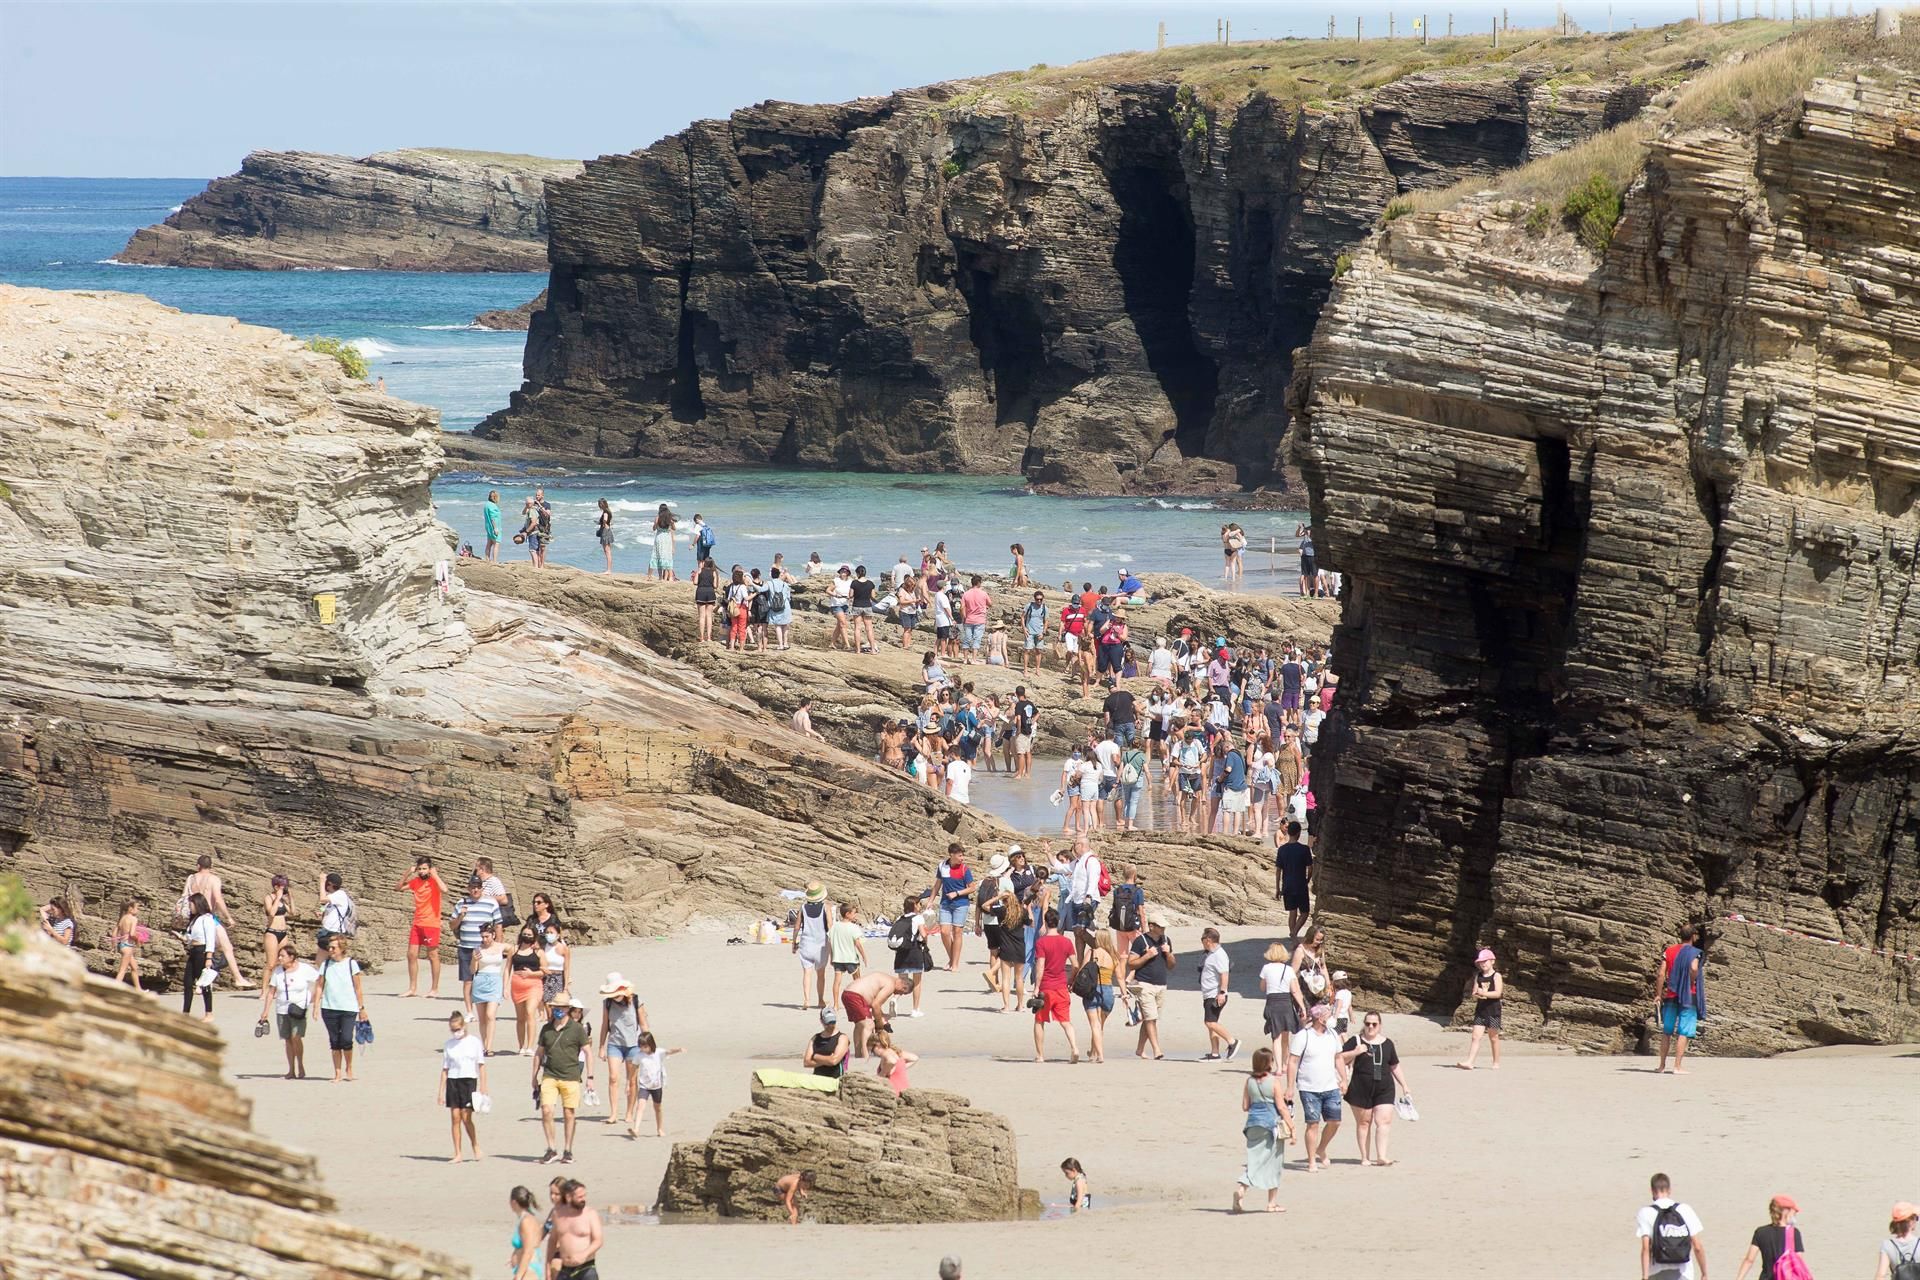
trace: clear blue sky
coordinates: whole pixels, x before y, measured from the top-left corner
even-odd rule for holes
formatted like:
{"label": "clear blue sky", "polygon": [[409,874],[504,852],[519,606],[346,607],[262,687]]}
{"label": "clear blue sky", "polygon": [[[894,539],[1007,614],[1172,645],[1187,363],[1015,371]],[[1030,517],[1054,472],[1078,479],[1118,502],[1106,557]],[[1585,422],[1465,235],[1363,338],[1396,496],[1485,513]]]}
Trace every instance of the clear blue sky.
{"label": "clear blue sky", "polygon": [[[426,145],[584,157],[639,148],[686,125],[760,100],[834,101],[951,78],[1153,46],[1156,21],[1168,22],[1170,44],[1211,41],[1216,15],[1233,19],[1236,38],[1321,33],[1329,13],[1366,15],[1369,29],[1383,30],[1390,3],[1404,21],[1425,5],[1437,24],[1446,6],[1433,0],[1321,0],[1289,5],[1229,3],[1225,0],[1064,4],[838,4],[787,3],[670,5],[527,3],[205,3],[0,2],[0,175],[209,177],[232,171],[249,149],[300,149],[360,155],[397,146]],[[1617,0],[1617,23],[1691,16],[1693,0]],[[1515,25],[1551,21],[1553,0],[1508,1]],[[1572,16],[1599,30],[1606,25],[1606,0],[1568,0]],[[1454,11],[1477,28],[1500,6],[1477,0]]]}

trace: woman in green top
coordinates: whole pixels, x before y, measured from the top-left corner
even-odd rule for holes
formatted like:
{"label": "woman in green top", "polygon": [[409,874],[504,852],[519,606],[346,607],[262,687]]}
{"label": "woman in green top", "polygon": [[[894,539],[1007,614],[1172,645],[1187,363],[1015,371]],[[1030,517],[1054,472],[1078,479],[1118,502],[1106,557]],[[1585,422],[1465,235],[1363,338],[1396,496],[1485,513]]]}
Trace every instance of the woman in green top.
{"label": "woman in green top", "polygon": [[498,558],[501,528],[501,515],[498,490],[490,490],[483,506],[483,515],[485,546],[485,559],[490,562],[498,562]]}

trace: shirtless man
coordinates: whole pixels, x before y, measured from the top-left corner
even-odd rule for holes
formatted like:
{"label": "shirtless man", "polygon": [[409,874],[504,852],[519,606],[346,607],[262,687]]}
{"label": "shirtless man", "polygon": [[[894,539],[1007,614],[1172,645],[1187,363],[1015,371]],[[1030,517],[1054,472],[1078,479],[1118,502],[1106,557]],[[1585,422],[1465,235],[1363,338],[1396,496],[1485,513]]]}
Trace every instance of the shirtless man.
{"label": "shirtless man", "polygon": [[[198,857],[196,871],[187,878],[183,890],[183,899],[190,899],[193,894],[202,894],[223,926],[232,926],[237,923],[224,901],[221,877],[211,870],[213,861],[211,854],[203,854]],[[247,989],[256,985],[245,978],[234,956],[230,936],[230,928],[223,928],[219,935],[219,947],[227,962],[227,967],[238,988]]]}
{"label": "shirtless man", "polygon": [[850,982],[840,997],[848,1022],[852,1024],[853,1057],[865,1058],[868,1039],[875,1025],[876,1009],[883,1008],[888,1000],[911,990],[911,978],[894,972],[877,971]]}
{"label": "shirtless man", "polygon": [[554,1209],[547,1241],[547,1275],[553,1280],[599,1280],[595,1260],[604,1240],[603,1225],[598,1212],[587,1205],[587,1190],[583,1182],[571,1180],[561,1185],[559,1201]]}
{"label": "shirtless man", "polygon": [[792,718],[792,728],[804,737],[817,741],[825,742],[825,738],[812,727],[810,716],[811,698],[806,698],[801,701]]}

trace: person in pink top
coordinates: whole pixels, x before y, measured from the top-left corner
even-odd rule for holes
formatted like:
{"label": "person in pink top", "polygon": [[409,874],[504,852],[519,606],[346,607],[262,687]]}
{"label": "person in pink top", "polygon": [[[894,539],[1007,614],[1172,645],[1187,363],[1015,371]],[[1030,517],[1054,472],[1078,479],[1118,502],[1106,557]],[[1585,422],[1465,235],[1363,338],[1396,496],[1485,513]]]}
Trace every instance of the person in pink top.
{"label": "person in pink top", "polygon": [[988,617],[992,604],[992,598],[983,585],[983,578],[979,575],[973,575],[969,587],[960,597],[963,659],[968,665],[979,662]]}

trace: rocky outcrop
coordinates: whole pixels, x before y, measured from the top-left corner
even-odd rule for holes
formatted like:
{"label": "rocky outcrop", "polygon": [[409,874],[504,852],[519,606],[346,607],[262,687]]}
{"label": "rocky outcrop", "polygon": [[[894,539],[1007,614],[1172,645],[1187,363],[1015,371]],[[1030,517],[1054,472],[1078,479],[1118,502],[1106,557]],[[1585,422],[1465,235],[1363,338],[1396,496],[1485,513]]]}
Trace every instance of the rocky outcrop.
{"label": "rocky outcrop", "polygon": [[833,1092],[766,1085],[756,1073],[749,1104],[721,1122],[705,1142],[675,1144],[660,1188],[659,1209],[665,1212],[784,1222],[787,1214],[775,1182],[786,1173],[811,1169],[817,1180],[801,1211],[816,1222],[856,1224],[989,1221],[1039,1217],[1038,1194],[1019,1185],[1014,1133],[1007,1121],[950,1092],[912,1088],[897,1096],[887,1084],[863,1073],[847,1075]]}
{"label": "rocky outcrop", "polygon": [[1563,97],[1546,85],[1548,66],[1524,55],[1509,62],[1419,72],[1363,95],[1300,103],[1258,89],[1200,97],[1175,71],[1124,79],[1025,77],[947,84],[829,107],[768,103],[696,125],[641,151],[596,159],[578,179],[552,185],[552,299],[530,328],[523,387],[479,434],[579,454],[681,461],[1025,475],[1035,485],[1067,491],[1196,491],[1279,483],[1290,351],[1307,340],[1341,255],[1364,239],[1393,195],[1503,168],[1588,135],[1652,96],[1624,72]]}
{"label": "rocky outcrop", "polygon": [[0,1213],[7,1225],[7,1274],[44,1280],[80,1280],[105,1274],[207,1280],[254,1275],[316,1280],[464,1280],[468,1270],[448,1259],[338,1222],[311,1157],[286,1150],[252,1132],[249,1106],[223,1077],[221,1036],[213,1028],[170,1012],[125,986],[89,977],[71,953],[33,940],[13,954],[0,948]]}
{"label": "rocky outcrop", "polygon": [[236,174],[217,179],[160,224],[136,231],[117,260],[134,264],[264,270],[348,268],[404,271],[529,272],[547,268],[545,184],[579,174],[580,162],[459,150],[405,149],[354,158],[303,152],[252,152]]}
{"label": "rocky outcrop", "polygon": [[1920,300],[1920,233],[1904,212],[1920,199],[1920,159],[1909,137],[1920,81],[1865,79],[1818,83],[1796,121],[1752,135],[1720,128],[1656,141],[1603,261],[1558,231],[1541,241],[1523,228],[1529,206],[1489,196],[1394,220],[1337,286],[1297,380],[1298,450],[1323,548],[1348,575],[1335,658],[1344,680],[1321,853],[1324,901],[1361,983],[1406,1005],[1455,1009],[1477,946],[1503,955],[1509,1028],[1603,1050],[1630,1047],[1647,1035],[1659,950],[1683,921],[1711,920],[1708,1050],[1759,1053],[1816,1042],[1879,1042],[1920,1036],[1913,953],[1920,952],[1920,691],[1915,688],[1920,394],[1909,363]]}
{"label": "rocky outcrop", "polygon": [[515,307],[485,311],[475,317],[474,324],[482,328],[501,331],[527,331],[533,315],[547,305],[547,291],[543,289],[536,297]]}

